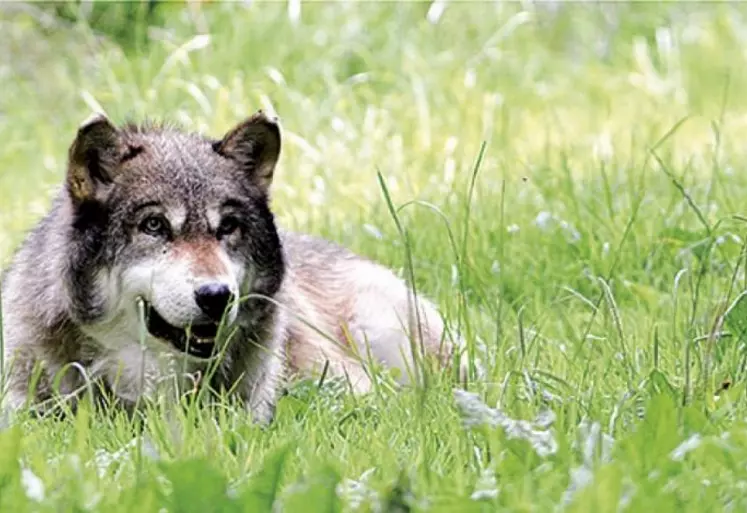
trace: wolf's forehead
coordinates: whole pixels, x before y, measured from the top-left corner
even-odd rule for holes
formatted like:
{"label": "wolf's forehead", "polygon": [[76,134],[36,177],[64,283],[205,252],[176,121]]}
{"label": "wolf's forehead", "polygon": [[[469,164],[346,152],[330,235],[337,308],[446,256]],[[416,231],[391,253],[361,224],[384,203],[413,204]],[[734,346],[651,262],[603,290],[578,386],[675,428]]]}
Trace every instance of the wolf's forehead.
{"label": "wolf's forehead", "polygon": [[133,133],[128,135],[127,144],[136,150],[136,157],[125,163],[121,180],[144,192],[148,189],[159,195],[182,197],[193,197],[228,193],[239,185],[236,180],[238,176],[234,164],[216,153],[212,146],[212,141],[190,134],[175,132],[154,132],[150,133]]}
{"label": "wolf's forehead", "polygon": [[177,132],[151,132],[147,133],[130,133],[127,141],[129,146],[138,150],[141,163],[147,163],[176,171],[184,170],[194,172],[211,168],[222,167],[223,159],[213,150],[211,141],[196,135]]}
{"label": "wolf's forehead", "polygon": [[210,180],[204,179],[199,176],[191,176],[184,172],[176,176],[172,175],[167,179],[159,179],[159,175],[153,175],[143,182],[136,181],[122,188],[121,192],[133,206],[142,205],[149,205],[155,208],[160,207],[169,211],[178,212],[177,217],[184,217],[188,212],[192,218],[197,213],[220,209],[223,204],[229,199],[242,196],[241,190],[229,181],[219,178]]}

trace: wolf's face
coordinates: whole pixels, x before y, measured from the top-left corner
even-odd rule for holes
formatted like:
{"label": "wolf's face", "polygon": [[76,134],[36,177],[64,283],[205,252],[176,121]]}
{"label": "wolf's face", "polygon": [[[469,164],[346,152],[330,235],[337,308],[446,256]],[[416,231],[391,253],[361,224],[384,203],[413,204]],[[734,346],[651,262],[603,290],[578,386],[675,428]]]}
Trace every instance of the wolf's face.
{"label": "wolf's face", "polygon": [[149,342],[181,351],[197,358],[208,358],[215,353],[219,325],[227,335],[240,316],[239,298],[254,291],[271,296],[279,286],[284,267],[277,232],[267,203],[268,189],[280,149],[280,135],[276,123],[259,113],[234,128],[219,141],[164,128],[115,127],[100,115],[82,126],[70,150],[67,190],[74,221],[70,231],[74,247],[70,256],[70,272],[67,280],[72,312],[88,333],[103,344],[117,350],[140,339],[141,326],[137,300],[143,300]]}

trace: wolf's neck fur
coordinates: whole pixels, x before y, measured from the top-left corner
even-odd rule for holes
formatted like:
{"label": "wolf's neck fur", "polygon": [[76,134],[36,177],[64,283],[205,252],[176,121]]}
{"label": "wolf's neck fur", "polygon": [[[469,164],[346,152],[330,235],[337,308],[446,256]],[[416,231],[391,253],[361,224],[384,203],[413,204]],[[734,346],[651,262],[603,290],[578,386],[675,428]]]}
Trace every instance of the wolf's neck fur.
{"label": "wolf's neck fur", "polygon": [[[30,233],[11,265],[15,268],[20,268],[24,277],[25,295],[17,297],[6,297],[8,303],[15,305],[35,319],[42,330],[56,330],[58,326],[73,321],[68,313],[69,307],[64,279],[68,273],[68,242],[69,226],[72,215],[68,205],[66,204],[64,191],[60,191],[54,199],[50,211]],[[44,260],[39,259],[39,255],[44,255]],[[9,292],[14,287],[7,286]]]}

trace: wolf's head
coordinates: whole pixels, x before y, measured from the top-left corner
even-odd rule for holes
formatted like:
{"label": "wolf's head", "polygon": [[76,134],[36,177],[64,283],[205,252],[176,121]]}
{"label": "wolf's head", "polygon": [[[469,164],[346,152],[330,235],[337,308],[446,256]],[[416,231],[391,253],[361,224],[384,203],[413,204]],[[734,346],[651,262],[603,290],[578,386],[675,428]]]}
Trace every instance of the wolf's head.
{"label": "wolf's head", "polygon": [[219,322],[228,327],[241,320],[242,308],[236,299],[250,292],[272,296],[279,288],[284,269],[280,243],[268,202],[268,191],[281,147],[280,133],[277,123],[260,112],[241,123],[217,140],[164,127],[115,126],[100,114],[83,123],[71,147],[64,200],[71,215],[67,274],[65,278],[73,319],[101,343],[115,349],[138,340],[141,329],[137,306],[139,297],[143,300],[149,342],[167,346],[201,359],[213,354]]}

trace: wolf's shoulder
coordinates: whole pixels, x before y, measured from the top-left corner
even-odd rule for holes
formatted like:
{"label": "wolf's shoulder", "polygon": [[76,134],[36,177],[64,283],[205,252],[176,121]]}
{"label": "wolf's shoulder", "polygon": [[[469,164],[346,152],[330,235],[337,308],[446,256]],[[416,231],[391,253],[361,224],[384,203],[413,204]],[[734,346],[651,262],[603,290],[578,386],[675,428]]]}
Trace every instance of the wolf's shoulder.
{"label": "wolf's shoulder", "polygon": [[291,266],[303,266],[307,264],[317,265],[326,263],[330,264],[337,261],[344,260],[362,259],[357,255],[340,244],[323,237],[304,232],[292,231],[279,228],[278,230],[285,257]]}

